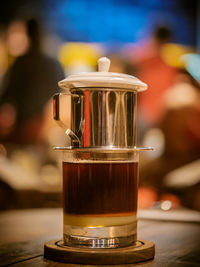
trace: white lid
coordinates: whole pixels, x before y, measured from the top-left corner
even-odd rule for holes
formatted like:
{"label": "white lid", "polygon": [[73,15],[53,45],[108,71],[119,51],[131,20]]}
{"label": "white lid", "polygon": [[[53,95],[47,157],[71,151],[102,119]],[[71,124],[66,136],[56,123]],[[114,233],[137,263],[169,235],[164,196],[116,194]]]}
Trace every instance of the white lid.
{"label": "white lid", "polygon": [[135,77],[130,75],[119,73],[108,72],[110,65],[110,61],[107,57],[103,57],[98,60],[98,72],[94,72],[80,73],[75,75],[71,75],[66,78],[58,83],[58,84],[61,88],[69,90],[70,89],[74,88],[95,87],[114,88],[118,88],[127,89],[139,92],[147,89],[147,85]]}

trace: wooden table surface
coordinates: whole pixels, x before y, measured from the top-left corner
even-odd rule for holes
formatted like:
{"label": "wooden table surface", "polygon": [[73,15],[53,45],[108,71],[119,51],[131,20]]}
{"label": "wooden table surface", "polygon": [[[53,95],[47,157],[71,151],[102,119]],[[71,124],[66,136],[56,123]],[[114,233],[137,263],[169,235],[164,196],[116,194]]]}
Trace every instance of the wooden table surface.
{"label": "wooden table surface", "polygon": [[[25,267],[42,267],[46,266],[51,267],[63,267],[65,266],[70,267],[83,266],[81,265],[63,264],[45,260],[43,257],[43,246],[45,241],[62,238],[62,213],[61,209],[36,209],[34,210],[18,210],[2,212],[0,214],[0,266]],[[200,266],[200,224],[192,222],[181,222],[157,220],[144,220],[140,219],[138,227],[138,239],[149,240],[155,243],[156,249],[156,255],[154,260],[149,262],[137,264],[136,266],[141,266],[180,267],[187,266],[189,267]],[[134,266],[132,264],[122,266]]]}

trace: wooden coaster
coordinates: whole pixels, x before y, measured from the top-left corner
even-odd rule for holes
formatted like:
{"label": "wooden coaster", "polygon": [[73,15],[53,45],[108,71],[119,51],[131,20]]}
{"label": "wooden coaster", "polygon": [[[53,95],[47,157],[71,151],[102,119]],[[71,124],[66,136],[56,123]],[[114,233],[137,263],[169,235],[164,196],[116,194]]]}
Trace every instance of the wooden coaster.
{"label": "wooden coaster", "polygon": [[47,259],[59,262],[65,263],[88,264],[96,264],[100,265],[109,264],[107,265],[121,264],[136,263],[149,260],[154,258],[155,252],[155,246],[152,242],[148,241],[137,241],[135,245],[127,247],[121,248],[117,248],[113,249],[113,248],[108,249],[100,248],[96,249],[90,248],[80,248],[64,246],[62,240],[53,241],[45,242],[44,249],[44,257]]}

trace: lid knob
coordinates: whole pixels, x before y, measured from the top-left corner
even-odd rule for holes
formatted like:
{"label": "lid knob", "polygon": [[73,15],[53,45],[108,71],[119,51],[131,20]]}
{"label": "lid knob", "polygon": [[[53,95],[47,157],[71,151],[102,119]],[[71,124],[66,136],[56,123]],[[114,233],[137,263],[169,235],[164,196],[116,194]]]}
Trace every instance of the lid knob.
{"label": "lid knob", "polygon": [[110,59],[109,59],[106,57],[101,57],[100,59],[99,57],[98,64],[98,71],[101,72],[108,72],[110,67]]}

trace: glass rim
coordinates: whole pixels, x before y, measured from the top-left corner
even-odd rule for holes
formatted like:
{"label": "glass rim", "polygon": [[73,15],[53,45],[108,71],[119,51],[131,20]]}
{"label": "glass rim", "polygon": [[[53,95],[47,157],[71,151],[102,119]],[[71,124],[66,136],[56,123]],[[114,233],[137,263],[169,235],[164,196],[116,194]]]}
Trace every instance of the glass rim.
{"label": "glass rim", "polygon": [[115,151],[124,153],[129,152],[149,151],[151,151],[155,150],[151,147],[116,147],[109,146],[91,147],[86,147],[82,148],[70,146],[64,147],[59,147],[55,146],[57,147],[53,147],[53,150],[60,151],[69,151],[86,152],[102,152],[104,153],[109,152],[107,153],[113,152]]}

